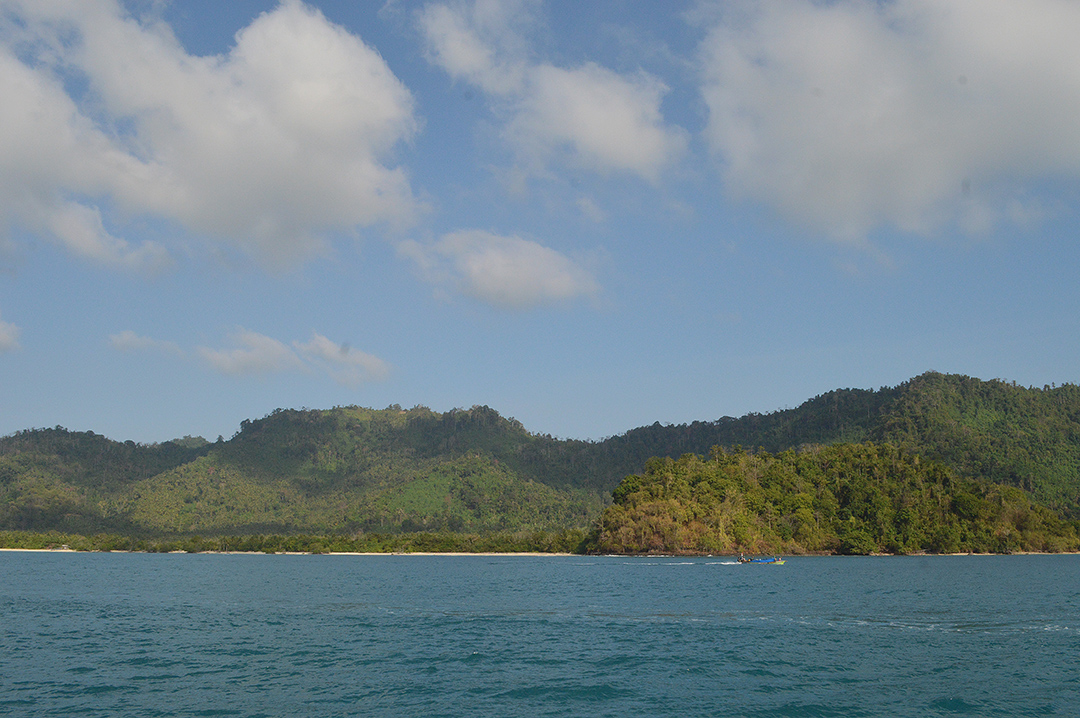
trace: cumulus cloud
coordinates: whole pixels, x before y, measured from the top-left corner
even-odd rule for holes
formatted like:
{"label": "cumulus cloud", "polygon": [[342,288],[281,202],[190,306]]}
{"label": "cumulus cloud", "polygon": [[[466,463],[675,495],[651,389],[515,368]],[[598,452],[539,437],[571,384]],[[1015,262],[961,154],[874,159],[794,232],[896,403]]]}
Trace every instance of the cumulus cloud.
{"label": "cumulus cloud", "polygon": [[106,232],[98,208],[70,200],[70,193],[99,193],[105,190],[101,174],[138,175],[145,169],[138,160],[114,146],[114,142],[78,111],[74,103],[64,92],[59,79],[44,70],[31,68],[16,59],[10,48],[0,43],[0,130],[0,233],[20,225],[33,232],[48,235],[74,253],[102,264],[152,273],[166,266],[169,260],[165,248],[149,241],[136,248]]}
{"label": "cumulus cloud", "polygon": [[558,152],[564,152],[569,163],[604,172],[615,170],[629,171],[653,182],[659,180],[659,173],[684,149],[684,138],[679,131],[666,127],[659,108],[667,87],[658,80],[644,73],[626,77],[592,63],[587,63],[581,67],[569,70],[542,64],[532,69],[528,91],[519,99],[518,110],[506,133],[528,154],[544,158]]}
{"label": "cumulus cloud", "polygon": [[[211,239],[229,242],[272,265],[286,265],[321,250],[326,232],[381,222],[408,223],[418,209],[404,172],[386,163],[393,149],[416,130],[413,98],[375,50],[298,0],[286,0],[237,33],[235,46],[224,56],[190,56],[165,25],[131,18],[118,1],[6,0],[0,22],[0,186],[0,225],[20,225],[52,237],[78,254],[121,266],[160,267],[166,260],[164,249],[149,243],[134,248],[105,229],[101,211],[107,207],[119,215],[146,215],[174,222]],[[79,78],[86,92],[69,91],[64,79]]]}
{"label": "cumulus cloud", "polygon": [[0,320],[0,353],[17,350],[20,346],[18,340],[22,330],[14,324]]}
{"label": "cumulus cloud", "polygon": [[1080,127],[1074,119],[1080,111],[1080,5],[1064,0],[958,0],[947,3],[919,0],[820,3],[763,1],[724,7],[702,45],[703,91],[710,113],[705,137],[721,163],[728,191],[778,208],[789,217],[842,241],[861,242],[875,227],[892,226],[905,231],[931,233],[949,222],[978,232],[1012,217],[1038,214],[1038,208],[1016,209],[1022,198],[1016,188],[1026,180],[1080,173]]}
{"label": "cumulus cloud", "polygon": [[294,342],[294,345],[304,358],[320,367],[338,383],[348,386],[355,386],[364,382],[385,379],[389,375],[390,367],[385,361],[373,355],[354,349],[345,344],[338,344],[317,333],[313,333],[311,341],[304,343]]}
{"label": "cumulus cloud", "polygon": [[480,230],[464,230],[445,235],[431,246],[409,241],[401,244],[400,252],[414,261],[427,279],[438,285],[449,284],[464,294],[499,307],[521,309],[594,295],[598,292],[599,285],[591,274],[562,254],[538,243],[515,236],[503,236]]}
{"label": "cumulus cloud", "polygon": [[419,26],[428,44],[429,59],[455,78],[465,80],[494,95],[504,95],[519,92],[524,88],[527,72],[525,57],[528,49],[521,33],[532,23],[532,8],[537,2],[478,0],[470,4],[461,3],[453,7],[441,4],[429,5],[418,13]]}
{"label": "cumulus cloud", "polygon": [[529,6],[522,3],[494,3],[489,0],[477,0],[471,3],[435,4],[425,7],[417,17],[427,43],[429,59],[453,77],[476,85],[494,100],[499,112],[506,114],[505,137],[518,155],[518,161],[533,171],[539,171],[554,158],[570,165],[603,173],[618,171],[632,173],[652,182],[686,149],[685,131],[665,124],[659,105],[669,89],[658,79],[644,72],[624,76],[594,63],[568,68],[530,60],[527,46],[516,24],[528,23]]}

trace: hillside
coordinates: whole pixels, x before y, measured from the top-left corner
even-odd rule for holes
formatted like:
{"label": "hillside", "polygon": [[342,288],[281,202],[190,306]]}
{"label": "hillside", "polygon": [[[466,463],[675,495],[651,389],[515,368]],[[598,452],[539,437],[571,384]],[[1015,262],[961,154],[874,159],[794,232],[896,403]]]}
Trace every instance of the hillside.
{"label": "hillside", "polygon": [[678,459],[650,459],[643,474],[627,477],[613,492],[614,504],[602,513],[591,550],[623,554],[791,553],[826,552],[843,554],[950,552],[1076,551],[1080,546],[1075,526],[1034,502],[1020,489],[956,478],[944,464],[920,459],[888,444],[836,444],[774,454],[714,449],[707,459],[689,453]]}
{"label": "hillside", "polygon": [[678,457],[685,453],[708,455],[712,447],[760,449],[776,454],[787,449],[850,442],[888,443],[945,464],[961,478],[1013,485],[1031,493],[1037,500],[1071,515],[1080,516],[1080,386],[1073,384],[1035,388],[998,380],[985,381],[965,376],[928,372],[897,386],[878,390],[840,389],[815,397],[793,409],[686,425],[641,427],[591,447],[592,452],[612,457],[612,464],[626,460],[641,467],[650,456]]}
{"label": "hillside", "polygon": [[424,408],[374,410],[346,407],[322,411],[278,410],[263,419],[245,422],[231,440],[178,451],[175,441],[149,447],[114,442],[94,434],[57,429],[26,431],[0,440],[0,528],[81,532],[113,531],[149,534],[396,531],[439,530],[479,532],[586,527],[606,503],[600,492],[549,485],[521,475],[497,457],[528,435],[519,425],[484,407],[438,414]]}
{"label": "hillside", "polygon": [[639,473],[651,457],[708,456],[714,446],[777,453],[846,442],[887,444],[946,466],[959,479],[1005,483],[1025,490],[1035,499],[1067,515],[1080,516],[1080,386],[1025,388],[1014,384],[930,372],[893,388],[836,390],[809,400],[795,409],[674,426],[654,424],[599,441],[566,440],[530,433],[518,422],[482,406],[439,413],[423,407],[374,410],[352,406],[321,410],[278,410],[260,419],[244,421],[231,440],[212,443],[193,437],[150,445],[113,441],[91,432],[71,432],[61,428],[26,430],[0,439],[0,529],[146,534],[337,533],[444,530],[478,532],[590,527],[623,477]]}

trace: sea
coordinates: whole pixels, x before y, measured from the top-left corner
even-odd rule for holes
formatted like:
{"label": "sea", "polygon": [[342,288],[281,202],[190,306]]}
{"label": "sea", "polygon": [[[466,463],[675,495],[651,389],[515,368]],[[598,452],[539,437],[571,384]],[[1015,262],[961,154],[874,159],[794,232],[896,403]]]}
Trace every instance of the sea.
{"label": "sea", "polygon": [[0,716],[105,717],[239,716],[257,718],[306,716],[593,717],[1080,716],[1080,557],[1076,555],[867,557],[788,557],[783,565],[740,565],[728,558],[535,556],[281,555],[0,552]]}

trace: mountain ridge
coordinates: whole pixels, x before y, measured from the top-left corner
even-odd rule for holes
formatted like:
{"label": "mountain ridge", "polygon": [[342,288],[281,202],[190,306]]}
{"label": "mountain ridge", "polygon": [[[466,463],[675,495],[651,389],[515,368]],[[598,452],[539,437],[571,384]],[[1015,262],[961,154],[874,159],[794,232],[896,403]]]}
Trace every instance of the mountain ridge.
{"label": "mountain ridge", "polygon": [[676,425],[656,423],[601,440],[560,439],[527,431],[519,422],[483,405],[437,413],[426,407],[374,409],[346,405],[327,409],[279,409],[259,419],[244,420],[233,438],[212,443],[195,436],[151,445],[115,441],[90,432],[70,432],[62,428],[25,430],[0,438],[0,529],[176,533],[426,531],[542,530],[589,526],[610,501],[611,492],[624,477],[640,472],[651,457],[707,456],[714,446],[775,453],[843,443],[880,443],[941,462],[961,478],[1016,486],[1061,514],[1076,516],[1080,507],[1080,386],[1026,387],[1009,382],[927,372],[894,387],[833,390],[785,410]]}

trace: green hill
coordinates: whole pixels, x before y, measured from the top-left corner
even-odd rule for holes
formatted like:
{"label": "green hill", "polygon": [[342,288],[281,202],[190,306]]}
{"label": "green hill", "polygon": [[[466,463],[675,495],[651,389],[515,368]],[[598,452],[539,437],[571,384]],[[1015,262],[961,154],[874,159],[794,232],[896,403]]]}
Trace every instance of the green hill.
{"label": "green hill", "polygon": [[707,460],[691,453],[678,459],[650,459],[643,474],[627,477],[613,492],[615,503],[601,514],[591,549],[598,552],[627,554],[775,553],[835,552],[848,554],[940,552],[1076,551],[1080,546],[1075,525],[1062,520],[1054,511],[1034,503],[1022,489],[956,478],[948,468],[886,444],[836,444],[797,452],[789,450],[777,455],[715,449]]}
{"label": "green hill", "polygon": [[260,419],[244,421],[231,440],[210,443],[196,437],[149,445],[113,441],[91,432],[72,432],[61,428],[25,430],[0,439],[0,530],[57,530],[80,533],[117,532],[129,535],[277,533],[331,533],[441,531],[485,533],[591,527],[611,498],[611,492],[625,476],[638,474],[652,457],[709,456],[714,446],[778,453],[845,443],[890,444],[906,454],[941,463],[958,479],[1011,485],[1065,516],[1080,517],[1080,386],[1034,388],[930,372],[895,387],[877,390],[841,389],[816,397],[794,409],[673,426],[658,423],[598,441],[566,440],[528,432],[520,423],[484,406],[439,413],[423,407],[374,410],[352,406],[321,410],[278,410]]}
{"label": "green hill", "polygon": [[0,529],[110,532],[204,534],[450,530],[481,533],[510,530],[548,530],[588,526],[606,503],[602,493],[536,481],[498,458],[531,437],[517,424],[484,407],[438,414],[424,408],[375,410],[347,407],[321,411],[278,410],[263,419],[243,422],[240,431],[229,441],[178,450],[176,442],[147,446],[114,442],[94,434],[54,429],[21,432],[0,442]]}
{"label": "green hill", "polygon": [[678,457],[685,453],[708,455],[712,447],[760,449],[773,453],[818,445],[868,442],[893,444],[907,452],[942,462],[960,477],[1021,487],[1041,502],[1073,516],[1080,516],[1080,385],[1025,387],[999,380],[985,381],[965,376],[928,372],[897,386],[878,390],[840,389],[816,397],[793,409],[677,426],[654,425],[633,430],[590,447],[594,455],[610,456],[612,465],[637,465],[626,473],[637,473],[650,456]]}

